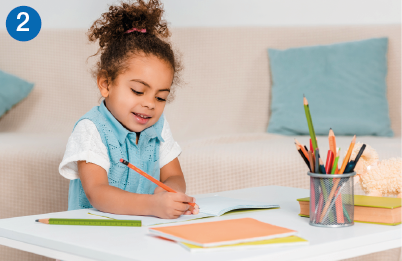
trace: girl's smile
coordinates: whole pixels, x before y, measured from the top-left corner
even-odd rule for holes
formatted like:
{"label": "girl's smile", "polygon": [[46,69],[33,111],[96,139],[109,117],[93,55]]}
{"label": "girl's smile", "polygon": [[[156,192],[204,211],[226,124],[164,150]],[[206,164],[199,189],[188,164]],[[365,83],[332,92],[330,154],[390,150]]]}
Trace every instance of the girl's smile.
{"label": "girl's smile", "polygon": [[151,117],[145,114],[142,114],[133,112],[133,114],[135,118],[138,122],[138,123],[143,124],[149,123],[147,122],[149,121]]}

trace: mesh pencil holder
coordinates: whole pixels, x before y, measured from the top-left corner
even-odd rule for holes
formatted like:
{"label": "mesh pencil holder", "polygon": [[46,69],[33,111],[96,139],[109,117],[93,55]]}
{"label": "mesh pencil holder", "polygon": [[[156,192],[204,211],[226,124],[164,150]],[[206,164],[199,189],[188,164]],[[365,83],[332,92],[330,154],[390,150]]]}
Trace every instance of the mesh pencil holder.
{"label": "mesh pencil holder", "polygon": [[349,173],[338,175],[328,174],[321,174],[308,172],[310,179],[310,225],[322,227],[343,227],[352,226],[354,223],[354,185],[353,178],[356,174],[356,172]]}

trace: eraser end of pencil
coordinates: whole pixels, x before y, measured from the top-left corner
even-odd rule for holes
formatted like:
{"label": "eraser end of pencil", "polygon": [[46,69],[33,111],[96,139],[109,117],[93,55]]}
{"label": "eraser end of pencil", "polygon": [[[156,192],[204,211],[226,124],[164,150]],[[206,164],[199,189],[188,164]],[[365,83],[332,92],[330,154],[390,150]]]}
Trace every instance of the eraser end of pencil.
{"label": "eraser end of pencil", "polygon": [[121,158],[120,161],[122,163],[126,165],[128,165],[128,162]]}

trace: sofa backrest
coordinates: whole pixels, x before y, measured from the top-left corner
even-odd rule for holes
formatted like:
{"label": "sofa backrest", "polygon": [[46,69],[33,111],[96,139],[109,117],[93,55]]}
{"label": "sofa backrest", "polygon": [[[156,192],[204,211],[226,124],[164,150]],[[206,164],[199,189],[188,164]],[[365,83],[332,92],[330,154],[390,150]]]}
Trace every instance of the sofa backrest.
{"label": "sofa backrest", "polygon": [[[397,136],[401,136],[401,25],[377,25],[375,26],[291,27],[214,28],[173,28],[172,42],[175,48],[181,52],[184,66],[183,79],[186,85],[176,89],[175,101],[167,105],[165,112],[176,140],[184,140],[216,135],[251,132],[265,132],[268,124],[270,98],[270,74],[267,48],[283,49],[302,46],[321,45],[379,37],[389,37],[387,90],[392,128]],[[18,42],[11,38],[6,31],[0,32],[0,69],[35,83],[34,89],[29,96],[0,119],[0,132],[70,132],[76,120],[92,107],[99,104],[99,93],[89,71],[96,60],[91,57],[86,64],[86,59],[96,52],[96,45],[87,43],[84,30],[44,30],[31,42]]]}

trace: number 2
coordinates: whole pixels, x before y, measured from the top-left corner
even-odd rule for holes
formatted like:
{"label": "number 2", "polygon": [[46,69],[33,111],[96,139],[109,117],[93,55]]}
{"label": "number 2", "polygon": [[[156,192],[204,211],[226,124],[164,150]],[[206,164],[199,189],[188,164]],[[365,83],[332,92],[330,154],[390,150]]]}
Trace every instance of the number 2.
{"label": "number 2", "polygon": [[22,26],[26,24],[29,20],[29,16],[28,13],[24,12],[20,12],[17,17],[17,19],[20,19],[22,14],[23,15],[25,16],[25,20],[18,26],[16,31],[29,31],[29,28],[22,28]]}

